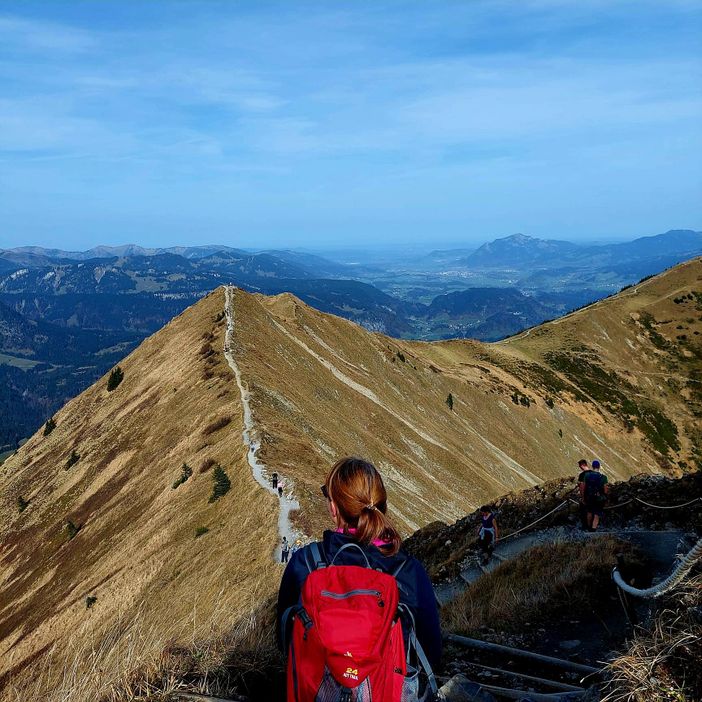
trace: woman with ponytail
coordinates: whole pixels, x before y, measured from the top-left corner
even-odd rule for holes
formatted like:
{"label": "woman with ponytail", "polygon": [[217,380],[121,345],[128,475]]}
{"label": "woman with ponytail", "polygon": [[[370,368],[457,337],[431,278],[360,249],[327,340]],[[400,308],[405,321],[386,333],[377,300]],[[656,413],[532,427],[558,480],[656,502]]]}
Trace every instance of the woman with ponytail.
{"label": "woman with ponytail", "polygon": [[[382,478],[373,464],[359,458],[349,457],[340,460],[333,465],[321,490],[327,502],[327,507],[335,528],[324,532],[322,541],[302,548],[293,555],[285,570],[281,583],[278,601],[278,623],[280,628],[285,613],[299,604],[304,583],[309,575],[317,567],[331,564],[365,566],[394,575],[399,589],[399,601],[412,613],[417,637],[432,666],[439,666],[442,642],[437,607],[432,585],[423,567],[418,561],[401,550],[401,538],[386,516],[387,496]],[[320,556],[325,563],[314,563]],[[285,647],[284,637],[280,637],[281,645]],[[360,548],[347,546],[354,543]]]}

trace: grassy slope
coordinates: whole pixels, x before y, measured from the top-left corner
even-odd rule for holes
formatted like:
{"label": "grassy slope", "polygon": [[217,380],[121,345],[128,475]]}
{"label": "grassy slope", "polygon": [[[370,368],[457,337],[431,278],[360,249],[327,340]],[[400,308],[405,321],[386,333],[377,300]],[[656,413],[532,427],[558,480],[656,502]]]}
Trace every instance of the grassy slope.
{"label": "grassy slope", "polygon": [[577,312],[524,333],[498,345],[517,360],[536,361],[550,367],[563,380],[575,383],[592,403],[591,410],[604,409],[613,416],[620,426],[643,438],[657,451],[659,463],[669,468],[675,464],[681,468],[702,467],[702,431],[700,427],[702,415],[702,259],[697,258]]}
{"label": "grassy slope", "polygon": [[[237,326],[236,345],[244,375],[250,384],[257,423],[263,429],[263,459],[293,477],[303,507],[298,523],[310,534],[322,527],[324,511],[318,487],[330,462],[343,453],[359,453],[373,459],[386,475],[395,517],[407,533],[434,519],[452,520],[495,496],[568,474],[581,456],[599,457],[611,478],[622,479],[635,473],[665,469],[675,472],[695,461],[694,407],[687,395],[695,390],[697,321],[687,322],[697,301],[674,304],[675,291],[702,289],[700,260],[679,267],[617,297],[532,332],[528,337],[490,345],[465,340],[431,343],[399,341],[368,332],[344,320],[315,312],[288,294],[270,298],[237,294],[237,315],[247,323]],[[685,350],[677,343],[664,351],[636,326],[634,309],[641,303],[672,320],[670,326],[684,325],[690,342]],[[602,394],[618,387],[613,401],[596,402],[590,377],[576,369],[587,368],[579,355],[569,376],[545,354],[581,348],[586,338],[603,369]],[[652,375],[671,364],[677,368],[663,397],[661,387],[669,377]],[[607,353],[601,352],[594,334],[601,326],[608,338]],[[636,405],[630,418],[616,402],[631,397]],[[682,448],[678,453],[661,441],[672,432]],[[445,404],[449,392],[454,398],[454,411]]]}
{"label": "grassy slope", "polygon": [[[123,361],[124,381],[113,393],[106,393],[106,378],[69,403],[56,416],[57,428],[46,438],[40,432],[2,466],[0,509],[2,524],[0,619],[0,673],[20,669],[29,658],[57,644],[59,653],[73,637],[90,639],[92,633],[113,625],[118,615],[126,622],[136,614],[141,631],[175,632],[181,624],[193,630],[217,608],[224,627],[247,609],[252,594],[275,573],[269,554],[276,539],[276,501],[260,491],[250,474],[241,441],[240,399],[221,352],[206,361],[201,352],[205,334],[214,333],[213,348],[223,349],[223,326],[212,321],[224,305],[221,289],[174,320]],[[233,489],[217,503],[209,504],[213,470],[201,474],[197,468],[210,456],[226,467]],[[207,437],[201,430],[220,416],[233,416],[232,423]],[[185,461],[195,469],[192,478],[175,490],[171,487]],[[69,542],[65,526],[68,519],[83,528]],[[63,467],[72,448],[82,457],[69,471]],[[18,513],[16,498],[20,495],[31,503],[23,513]],[[97,602],[87,611],[84,597],[95,594]],[[199,525],[211,530],[196,540],[194,534]]]}

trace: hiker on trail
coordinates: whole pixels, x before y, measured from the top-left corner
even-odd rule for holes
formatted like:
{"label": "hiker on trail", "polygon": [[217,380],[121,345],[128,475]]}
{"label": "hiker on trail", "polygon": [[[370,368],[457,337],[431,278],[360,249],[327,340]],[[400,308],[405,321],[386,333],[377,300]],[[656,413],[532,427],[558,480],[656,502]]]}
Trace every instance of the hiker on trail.
{"label": "hiker on trail", "polygon": [[312,702],[323,699],[345,702],[372,698],[374,702],[419,701],[420,678],[416,669],[423,668],[430,689],[436,691],[434,676],[429,671],[440,662],[442,641],[436,601],[430,580],[420,562],[400,550],[401,538],[386,516],[387,496],[381,476],[372,464],[359,458],[343,458],[334,465],[321,488],[334,528],[324,532],[322,541],[309,544],[293,554],[282,578],[278,601],[279,645],[287,655],[287,702]]}
{"label": "hiker on trail", "polygon": [[480,508],[480,513],[481,522],[478,533],[481,552],[481,559],[484,565],[490,560],[495,546],[499,537],[497,522],[495,515],[491,507],[485,505]]}
{"label": "hiker on trail", "polygon": [[587,460],[581,458],[578,463],[579,473],[578,478],[579,504],[579,514],[582,531],[588,531],[589,527],[587,515],[587,508],[585,504],[583,486],[587,475],[590,471]]}
{"label": "hiker on trail", "polygon": [[587,511],[588,530],[593,532],[597,530],[600,521],[603,515],[603,512],[609,490],[607,476],[600,472],[600,462],[593,459],[590,471],[586,475],[584,480],[581,484],[581,495]]}
{"label": "hiker on trail", "polygon": [[277,472],[273,472],[271,476],[271,481],[272,487],[275,491],[278,487],[278,476]]}
{"label": "hiker on trail", "polygon": [[279,497],[281,497],[282,499],[285,483],[281,480],[278,484],[277,488]]}
{"label": "hiker on trail", "polygon": [[290,551],[290,547],[288,542],[286,536],[283,536],[281,546],[281,563],[287,563]]}

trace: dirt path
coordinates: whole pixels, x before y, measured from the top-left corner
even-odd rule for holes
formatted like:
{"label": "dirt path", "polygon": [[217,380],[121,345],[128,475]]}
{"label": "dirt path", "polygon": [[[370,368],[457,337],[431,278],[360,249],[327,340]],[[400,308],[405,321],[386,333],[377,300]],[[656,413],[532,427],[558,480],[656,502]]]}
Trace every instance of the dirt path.
{"label": "dirt path", "polygon": [[[299,503],[293,498],[290,481],[286,479],[279,473],[279,480],[284,483],[286,490],[279,499],[277,490],[272,487],[268,474],[268,469],[257,457],[257,452],[260,447],[260,441],[257,437],[249,400],[250,396],[248,389],[244,385],[241,373],[233,354],[233,337],[235,320],[232,299],[233,287],[227,286],[225,290],[225,313],[227,324],[225,337],[224,354],[227,361],[235,376],[241,397],[244,423],[242,434],[243,443],[247,448],[247,459],[254,478],[262,488],[274,495],[279,501],[280,505],[278,517],[278,542],[285,536],[290,544],[301,535],[293,527],[290,517],[292,511],[299,509]],[[273,556],[274,560],[279,561],[279,549],[277,545]]]}

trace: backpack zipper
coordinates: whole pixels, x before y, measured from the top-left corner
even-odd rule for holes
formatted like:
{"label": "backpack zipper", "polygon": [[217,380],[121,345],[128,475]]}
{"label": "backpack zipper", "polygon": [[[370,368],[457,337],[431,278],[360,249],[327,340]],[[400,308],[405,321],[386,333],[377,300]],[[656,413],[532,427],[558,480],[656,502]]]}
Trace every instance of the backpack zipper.
{"label": "backpack zipper", "polygon": [[355,589],[344,593],[338,593],[325,590],[320,591],[322,596],[340,600],[347,599],[356,596],[373,596],[378,598],[378,605],[383,608],[384,604],[382,598],[382,594],[380,591],[371,589]]}

